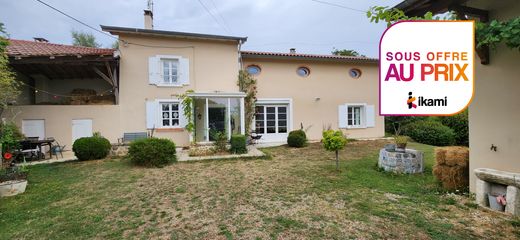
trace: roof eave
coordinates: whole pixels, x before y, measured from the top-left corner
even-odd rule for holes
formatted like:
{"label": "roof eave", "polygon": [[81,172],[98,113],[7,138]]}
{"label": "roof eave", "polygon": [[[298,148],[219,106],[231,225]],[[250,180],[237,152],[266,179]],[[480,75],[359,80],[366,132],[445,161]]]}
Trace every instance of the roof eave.
{"label": "roof eave", "polygon": [[258,54],[242,53],[242,57],[245,59],[249,58],[252,59],[271,59],[288,60],[311,61],[335,62],[339,62],[360,63],[375,63],[373,64],[379,63],[379,59],[361,58],[329,58],[323,57],[301,56],[278,56],[272,55]]}
{"label": "roof eave", "polygon": [[100,25],[103,31],[109,32],[112,34],[117,35],[118,33],[133,34],[147,35],[169,37],[186,38],[195,39],[208,40],[231,41],[236,41],[240,43],[243,43],[247,41],[247,37],[241,37],[229,36],[206,34],[194,33],[180,32],[146,29],[121,27]]}

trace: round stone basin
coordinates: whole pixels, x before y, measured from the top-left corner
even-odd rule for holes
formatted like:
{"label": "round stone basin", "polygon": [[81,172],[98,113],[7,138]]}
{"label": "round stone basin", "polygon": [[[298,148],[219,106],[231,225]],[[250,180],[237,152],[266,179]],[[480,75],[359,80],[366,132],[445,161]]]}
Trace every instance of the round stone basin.
{"label": "round stone basin", "polygon": [[423,153],[419,151],[412,149],[408,149],[401,151],[390,152],[381,148],[379,156],[378,166],[388,172],[401,173],[411,174],[418,173],[422,173],[424,168],[423,161]]}

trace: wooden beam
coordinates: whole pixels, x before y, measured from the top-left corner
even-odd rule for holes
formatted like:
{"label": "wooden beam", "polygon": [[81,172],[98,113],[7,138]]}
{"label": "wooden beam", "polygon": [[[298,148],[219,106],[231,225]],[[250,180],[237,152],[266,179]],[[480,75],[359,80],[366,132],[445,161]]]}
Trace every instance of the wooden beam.
{"label": "wooden beam", "polygon": [[111,79],[96,67],[93,66],[92,69],[102,78],[106,81],[112,86],[114,86],[114,84],[112,80],[113,79]]}

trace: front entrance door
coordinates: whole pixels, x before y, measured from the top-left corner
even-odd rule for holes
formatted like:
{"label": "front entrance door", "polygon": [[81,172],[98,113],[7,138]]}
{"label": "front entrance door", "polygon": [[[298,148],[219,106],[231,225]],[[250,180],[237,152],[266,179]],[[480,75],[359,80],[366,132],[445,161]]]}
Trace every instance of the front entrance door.
{"label": "front entrance door", "polygon": [[73,142],[77,139],[84,137],[90,137],[93,135],[92,128],[92,119],[74,119],[76,120],[72,120],[72,142]]}
{"label": "front entrance door", "polygon": [[226,108],[224,107],[217,107],[213,108],[213,107],[208,109],[208,114],[209,116],[208,121],[209,131],[210,129],[209,140],[211,141],[215,141],[214,136],[213,136],[215,132],[222,132],[227,134],[226,129]]}

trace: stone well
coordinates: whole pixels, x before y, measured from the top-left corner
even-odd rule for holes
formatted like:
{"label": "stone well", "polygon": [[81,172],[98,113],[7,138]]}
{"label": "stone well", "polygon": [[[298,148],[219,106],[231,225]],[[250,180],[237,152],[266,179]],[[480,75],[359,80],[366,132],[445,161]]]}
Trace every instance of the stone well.
{"label": "stone well", "polygon": [[515,215],[520,215],[520,173],[515,173],[486,168],[478,168],[474,170],[477,179],[476,180],[476,200],[479,205],[485,207],[489,207],[490,205],[488,195],[493,193],[497,194],[505,195],[506,199],[505,212]]}
{"label": "stone well", "polygon": [[416,173],[422,173],[424,168],[423,161],[423,153],[419,151],[411,149],[407,149],[404,151],[388,151],[385,149],[381,149],[379,156],[378,166],[388,172],[413,174]]}

